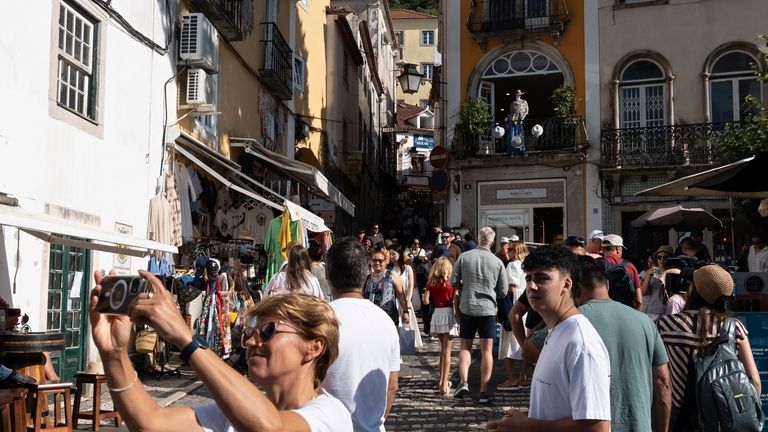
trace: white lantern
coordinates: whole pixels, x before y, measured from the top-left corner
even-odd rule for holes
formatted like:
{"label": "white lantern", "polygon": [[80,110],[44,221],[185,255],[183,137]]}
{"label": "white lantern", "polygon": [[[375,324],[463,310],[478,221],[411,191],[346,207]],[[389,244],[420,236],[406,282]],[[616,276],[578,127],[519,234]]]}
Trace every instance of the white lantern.
{"label": "white lantern", "polygon": [[503,127],[497,125],[494,129],[493,136],[494,134],[494,138],[498,139],[503,137],[505,133],[505,131]]}
{"label": "white lantern", "polygon": [[541,136],[542,135],[544,131],[542,126],[538,124],[535,124],[532,128],[532,133],[533,137],[537,138]]}

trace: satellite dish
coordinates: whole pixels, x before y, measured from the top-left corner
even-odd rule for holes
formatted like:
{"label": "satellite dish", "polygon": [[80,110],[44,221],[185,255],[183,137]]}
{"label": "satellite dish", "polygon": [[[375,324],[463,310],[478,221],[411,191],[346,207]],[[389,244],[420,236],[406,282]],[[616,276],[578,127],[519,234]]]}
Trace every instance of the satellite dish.
{"label": "satellite dish", "polygon": [[505,133],[505,131],[503,127],[497,125],[494,129],[493,134],[494,138],[498,139],[499,138],[503,137]]}
{"label": "satellite dish", "polygon": [[538,124],[535,124],[532,128],[532,135],[536,138],[541,137],[544,131],[542,126]]}
{"label": "satellite dish", "polygon": [[512,144],[511,142],[512,147],[517,148],[519,148],[523,146],[522,136],[517,135],[512,138]]}

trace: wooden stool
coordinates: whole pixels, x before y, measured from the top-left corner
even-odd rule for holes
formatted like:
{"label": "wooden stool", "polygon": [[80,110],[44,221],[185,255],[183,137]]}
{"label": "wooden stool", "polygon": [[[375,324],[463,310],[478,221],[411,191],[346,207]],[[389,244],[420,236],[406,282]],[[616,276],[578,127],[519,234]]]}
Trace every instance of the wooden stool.
{"label": "wooden stool", "polygon": [[27,428],[26,421],[26,398],[28,390],[24,388],[16,388],[14,389],[6,389],[0,390],[0,425],[3,431],[25,432]]}
{"label": "wooden stool", "polygon": [[[82,372],[78,372],[75,376],[76,380],[77,392],[75,396],[73,415],[74,423],[76,427],[79,419],[86,419],[92,422],[91,430],[98,431],[102,420],[113,418],[117,428],[122,421],[120,414],[115,410],[101,410],[101,394],[102,384],[106,384],[106,376],[103,374],[97,374]],[[94,384],[93,397],[93,409],[81,412],[80,409],[81,397],[83,394],[83,386],[86,384]]]}
{"label": "wooden stool", "polygon": [[[71,399],[71,392],[73,384],[69,382],[50,382],[50,383],[34,385],[30,387],[28,397],[31,401],[33,408],[31,412],[34,432],[38,432],[42,430],[54,432],[72,432],[73,428],[72,422]],[[50,412],[46,417],[44,414],[48,409],[48,396],[52,394],[54,398],[53,405],[54,422],[50,423]],[[60,401],[63,400],[64,407],[64,412],[62,417]]]}

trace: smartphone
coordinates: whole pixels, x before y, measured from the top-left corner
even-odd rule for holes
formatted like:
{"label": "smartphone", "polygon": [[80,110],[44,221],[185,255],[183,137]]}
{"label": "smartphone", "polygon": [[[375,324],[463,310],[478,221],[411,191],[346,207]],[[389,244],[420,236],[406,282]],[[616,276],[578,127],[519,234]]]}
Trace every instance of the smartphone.
{"label": "smartphone", "polygon": [[137,275],[132,276],[107,276],[102,281],[102,289],[100,293],[98,302],[95,308],[96,312],[107,314],[128,315],[129,305],[137,298],[139,294],[150,290],[147,280]]}

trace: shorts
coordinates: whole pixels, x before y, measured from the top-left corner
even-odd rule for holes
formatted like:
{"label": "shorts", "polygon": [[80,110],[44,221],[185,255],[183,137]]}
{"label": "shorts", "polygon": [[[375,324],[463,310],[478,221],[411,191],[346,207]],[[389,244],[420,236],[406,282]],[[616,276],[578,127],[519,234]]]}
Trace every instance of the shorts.
{"label": "shorts", "polygon": [[479,334],[479,339],[493,339],[496,333],[496,315],[482,316],[469,316],[460,311],[460,324],[459,322],[460,331],[459,337],[463,339],[474,339],[476,333]]}

